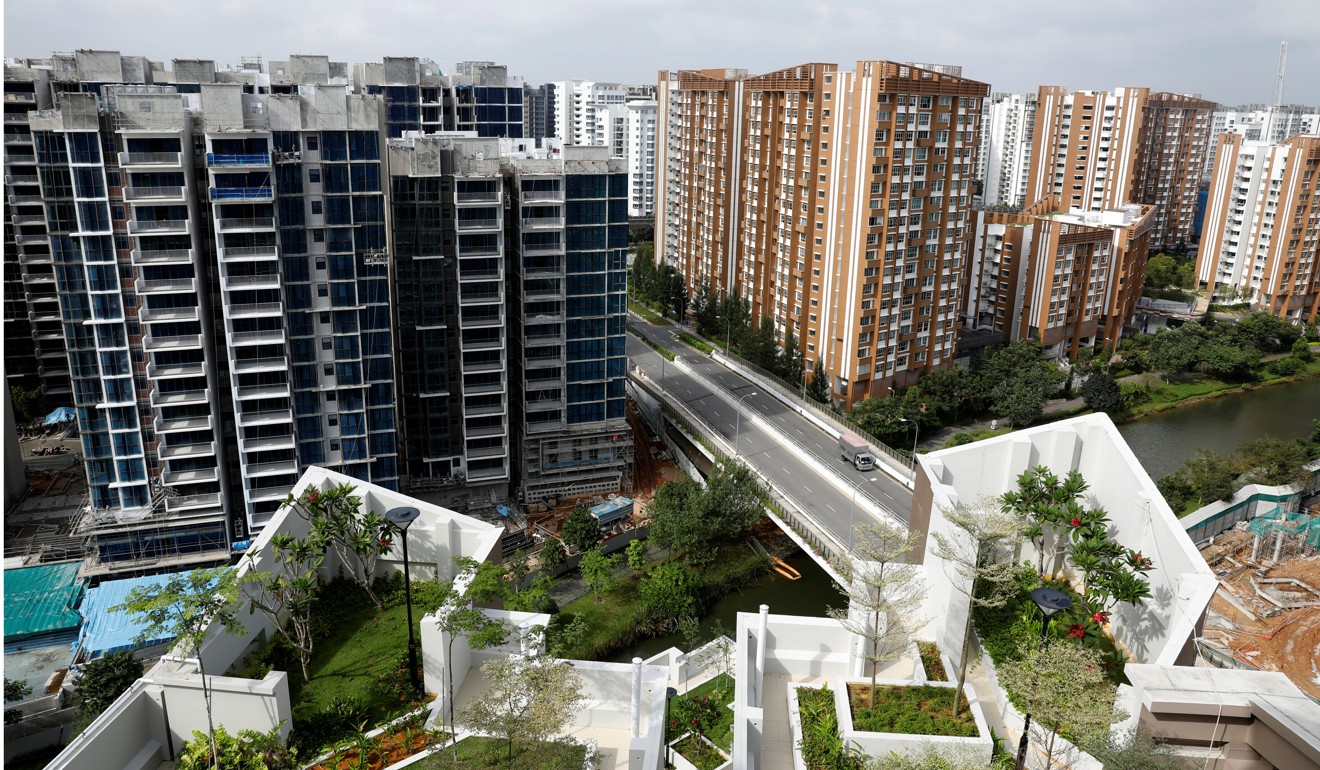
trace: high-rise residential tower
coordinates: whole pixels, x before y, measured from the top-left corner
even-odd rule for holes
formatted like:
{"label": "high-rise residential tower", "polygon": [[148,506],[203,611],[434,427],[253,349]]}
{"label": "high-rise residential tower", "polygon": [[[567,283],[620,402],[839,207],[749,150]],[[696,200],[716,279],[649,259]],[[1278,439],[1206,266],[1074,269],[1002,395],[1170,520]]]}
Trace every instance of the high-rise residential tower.
{"label": "high-rise residential tower", "polygon": [[791,333],[801,342],[808,370],[821,359],[834,398],[847,404],[916,382],[923,372],[952,365],[972,207],[972,178],[980,135],[979,120],[988,85],[955,75],[891,61],[860,61],[851,72],[830,64],[806,64],[754,77],[738,70],[660,72],[658,107],[666,154],[658,183],[663,195],[657,207],[658,249],[663,260],[678,267],[693,294],[706,285],[717,298],[733,290],[751,303],[752,323],[771,318],[781,341]]}
{"label": "high-rise residential tower", "polygon": [[1320,136],[1294,136],[1282,142],[1249,141],[1239,134],[1227,133],[1220,136],[1197,265],[1198,285],[1224,301],[1242,300],[1285,319],[1314,322],[1320,317],[1320,195],[1315,194],[1320,183]]}
{"label": "high-rise residential tower", "polygon": [[987,206],[1021,206],[1026,198],[1027,177],[1031,164],[1032,139],[1036,114],[1036,94],[995,93],[987,102],[985,121],[982,126],[982,142],[980,155],[984,164],[983,202]]}
{"label": "high-rise residential tower", "polygon": [[655,206],[655,189],[657,150],[657,106],[654,100],[635,100],[627,103],[627,133],[626,148],[629,185],[629,216],[635,218],[652,217]]}

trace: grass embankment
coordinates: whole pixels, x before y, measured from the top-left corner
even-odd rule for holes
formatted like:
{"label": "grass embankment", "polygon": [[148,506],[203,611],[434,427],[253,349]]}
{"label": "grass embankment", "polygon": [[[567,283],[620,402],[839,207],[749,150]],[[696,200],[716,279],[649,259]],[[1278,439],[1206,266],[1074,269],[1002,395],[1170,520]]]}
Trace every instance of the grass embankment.
{"label": "grass embankment", "polygon": [[[622,648],[653,635],[660,630],[645,622],[644,611],[638,590],[639,581],[651,570],[666,561],[649,564],[645,570],[631,573],[621,578],[607,590],[589,593],[561,608],[562,622],[570,622],[576,615],[584,618],[588,632],[573,644],[563,657],[573,659],[602,660]],[[742,543],[720,546],[710,566],[699,571],[700,584],[696,591],[698,604],[703,608],[711,602],[737,590],[766,572],[769,567],[769,562]]]}
{"label": "grass embankment", "polygon": [[1301,365],[1296,374],[1285,376],[1271,372],[1266,364],[1254,371],[1252,381],[1226,381],[1206,376],[1198,376],[1167,382],[1157,373],[1149,373],[1141,378],[1140,382],[1150,399],[1131,405],[1127,418],[1132,419],[1168,410],[1180,406],[1226,395],[1248,392],[1265,386],[1310,380],[1320,377],[1320,358]]}
{"label": "grass embankment", "polygon": [[670,322],[646,305],[630,297],[628,304],[630,310],[636,313],[648,322],[655,324],[665,324]]}
{"label": "grass embankment", "polygon": [[471,736],[456,743],[459,760],[456,764],[451,748],[447,747],[410,766],[416,770],[487,770],[492,767],[507,768],[527,768],[531,770],[581,770],[585,763],[586,747],[578,744],[546,743],[534,758],[527,756],[526,752],[515,746],[510,757],[508,742],[495,738]]}

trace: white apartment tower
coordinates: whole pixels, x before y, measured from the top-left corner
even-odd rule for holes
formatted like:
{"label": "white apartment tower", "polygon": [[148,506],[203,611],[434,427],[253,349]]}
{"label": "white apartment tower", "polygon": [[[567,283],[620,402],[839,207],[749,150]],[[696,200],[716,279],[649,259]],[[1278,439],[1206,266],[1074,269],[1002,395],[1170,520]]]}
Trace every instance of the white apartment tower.
{"label": "white apartment tower", "polygon": [[627,102],[627,164],[629,184],[629,216],[633,218],[649,217],[653,215],[655,203],[655,183],[657,104],[654,100],[644,101]]}
{"label": "white apartment tower", "polygon": [[1248,141],[1236,133],[1220,136],[1197,263],[1199,286],[1226,300],[1242,299],[1281,318],[1314,322],[1320,309],[1320,197],[1314,193],[1320,181],[1320,136],[1294,136],[1283,142]]}
{"label": "white apartment tower", "polygon": [[628,98],[628,87],[618,83],[605,83],[588,80],[576,79],[553,82],[556,136],[566,145],[605,146],[610,145],[610,107],[622,108]]}
{"label": "white apartment tower", "polygon": [[984,180],[983,197],[985,206],[1025,204],[1028,172],[1031,164],[1032,137],[1035,125],[1037,94],[995,93],[989,101],[983,125],[982,160],[984,164]]}

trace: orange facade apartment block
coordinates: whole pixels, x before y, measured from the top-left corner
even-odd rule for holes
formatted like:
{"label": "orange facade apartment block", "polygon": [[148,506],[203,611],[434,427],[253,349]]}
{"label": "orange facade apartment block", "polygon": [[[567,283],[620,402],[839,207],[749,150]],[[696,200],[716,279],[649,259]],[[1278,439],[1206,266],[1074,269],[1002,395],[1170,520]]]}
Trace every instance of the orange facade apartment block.
{"label": "orange facade apartment block", "polygon": [[1219,138],[1197,265],[1199,288],[1212,291],[1222,300],[1244,300],[1283,319],[1315,322],[1320,316],[1320,189],[1320,137],[1299,135],[1278,143],[1245,140],[1241,135],[1224,133]]}
{"label": "orange facade apartment block", "polygon": [[808,371],[821,359],[836,399],[846,404],[916,382],[923,372],[952,365],[970,231],[972,185],[980,132],[978,124],[988,85],[942,71],[887,61],[860,61],[851,72],[815,62],[752,77],[741,70],[661,71],[657,96],[660,130],[667,156],[658,176],[657,247],[660,258],[679,269],[693,294],[707,284],[717,297],[731,291],[751,301],[753,325],[772,318],[781,342],[792,332],[801,343]]}

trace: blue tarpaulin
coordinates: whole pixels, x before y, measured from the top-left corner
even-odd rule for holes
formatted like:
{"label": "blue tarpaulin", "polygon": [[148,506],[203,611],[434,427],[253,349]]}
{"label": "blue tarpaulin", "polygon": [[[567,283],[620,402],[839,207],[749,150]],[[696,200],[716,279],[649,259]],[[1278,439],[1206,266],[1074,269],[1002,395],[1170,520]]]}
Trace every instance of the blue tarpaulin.
{"label": "blue tarpaulin", "polygon": [[76,417],[76,412],[73,408],[67,407],[59,407],[46,416],[44,421],[44,425],[52,425],[65,422],[73,421]]}
{"label": "blue tarpaulin", "polygon": [[168,636],[139,642],[138,638],[145,627],[136,616],[129,613],[112,611],[112,607],[122,604],[133,589],[140,586],[152,586],[166,583],[171,574],[105,581],[88,591],[82,606],[83,621],[79,642],[82,648],[93,658],[118,650],[132,649],[170,641],[174,637]]}

